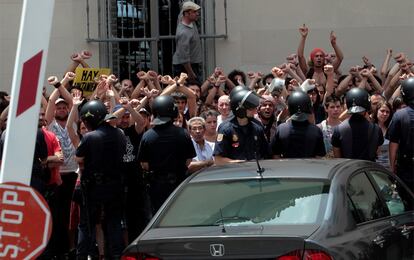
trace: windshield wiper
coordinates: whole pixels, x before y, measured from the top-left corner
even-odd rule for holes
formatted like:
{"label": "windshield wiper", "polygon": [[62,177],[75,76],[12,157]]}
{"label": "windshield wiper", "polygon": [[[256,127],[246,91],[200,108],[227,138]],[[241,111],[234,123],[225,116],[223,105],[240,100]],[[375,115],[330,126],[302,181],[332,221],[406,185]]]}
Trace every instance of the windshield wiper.
{"label": "windshield wiper", "polygon": [[224,222],[240,222],[251,221],[251,218],[242,216],[234,216],[224,217],[222,216],[221,218],[215,221],[215,225],[222,224],[223,226]]}

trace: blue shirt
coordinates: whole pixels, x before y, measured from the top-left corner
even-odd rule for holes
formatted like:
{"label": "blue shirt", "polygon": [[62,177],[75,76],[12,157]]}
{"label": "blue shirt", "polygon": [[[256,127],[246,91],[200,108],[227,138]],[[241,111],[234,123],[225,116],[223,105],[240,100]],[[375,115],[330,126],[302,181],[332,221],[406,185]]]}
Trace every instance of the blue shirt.
{"label": "blue shirt", "polygon": [[193,158],[193,161],[200,161],[213,160],[213,150],[212,148],[207,141],[204,141],[204,145],[203,148],[197,143],[192,138],[193,145],[197,155]]}

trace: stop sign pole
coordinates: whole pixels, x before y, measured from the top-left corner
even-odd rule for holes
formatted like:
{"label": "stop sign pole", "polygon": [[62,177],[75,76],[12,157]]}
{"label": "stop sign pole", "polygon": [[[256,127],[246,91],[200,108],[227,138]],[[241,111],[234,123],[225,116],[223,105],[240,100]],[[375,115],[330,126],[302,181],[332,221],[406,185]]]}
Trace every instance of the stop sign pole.
{"label": "stop sign pole", "polygon": [[16,58],[12,83],[11,95],[2,162],[0,174],[0,183],[11,182],[17,182],[25,184],[30,184],[32,166],[39,113],[42,91],[42,86],[44,79],[54,6],[54,0],[24,0],[23,3]]}
{"label": "stop sign pole", "polygon": [[44,250],[50,237],[51,231],[51,216],[46,202],[41,195],[28,185],[30,184],[41,98],[52,22],[54,5],[54,0],[24,0],[23,5],[12,85],[7,125],[0,176],[0,259],[34,259]]}

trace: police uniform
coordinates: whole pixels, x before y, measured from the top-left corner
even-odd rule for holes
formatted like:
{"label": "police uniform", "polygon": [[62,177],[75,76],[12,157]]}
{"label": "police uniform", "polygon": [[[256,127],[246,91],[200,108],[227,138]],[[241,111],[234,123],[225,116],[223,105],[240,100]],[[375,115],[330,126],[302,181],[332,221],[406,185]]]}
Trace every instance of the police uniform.
{"label": "police uniform", "polygon": [[244,126],[239,125],[236,117],[234,117],[228,121],[223,122],[218,129],[218,133],[214,151],[214,155],[217,155],[235,160],[246,160],[263,159],[269,157],[268,147],[268,143],[262,126],[252,120],[250,120],[248,124]]}
{"label": "police uniform", "polygon": [[375,161],[377,148],[382,145],[384,141],[383,134],[378,125],[370,122],[361,114],[352,114],[352,116],[334,128],[333,134],[331,140],[332,147],[340,148],[342,157],[346,158]]}
{"label": "police uniform", "polygon": [[277,155],[283,158],[300,158],[323,157],[326,153],[324,144],[322,131],[316,126],[306,121],[296,121],[292,120],[278,126],[276,133],[271,142],[272,155]]}
{"label": "police uniform", "polygon": [[312,114],[312,104],[309,95],[303,91],[293,91],[288,99],[288,108],[291,120],[278,126],[276,133],[271,142],[272,154],[278,157],[287,158],[300,158],[321,157],[326,154],[323,138],[323,133],[316,125],[310,124],[308,120],[310,115]]}
{"label": "police uniform", "polygon": [[348,109],[347,113],[352,115],[350,117],[335,127],[331,139],[331,144],[332,144],[335,157],[375,161],[378,147],[382,145],[384,141],[384,139],[382,131],[378,125],[368,121],[365,116],[371,108],[371,105],[369,93],[364,89],[360,88],[352,88],[347,92],[345,97],[346,105]]}
{"label": "police uniform", "polygon": [[192,159],[196,154],[190,135],[185,129],[173,125],[172,121],[155,126],[144,133],[139,149],[138,156],[138,161],[148,163],[149,167],[149,171],[148,175],[150,186],[150,194],[151,204],[154,214],[175,188],[185,179],[188,168],[185,161]]}
{"label": "police uniform", "polygon": [[411,105],[399,110],[394,114],[387,131],[386,137],[391,141],[389,142],[398,143],[398,147],[397,166],[396,171],[397,175],[408,185],[413,192],[414,190],[414,105]]}
{"label": "police uniform", "polygon": [[123,237],[121,224],[123,211],[121,202],[123,195],[122,176],[121,169],[126,146],[125,134],[121,130],[103,122],[106,118],[106,109],[102,102],[98,101],[90,101],[81,108],[81,117],[86,126],[93,131],[87,133],[83,136],[75,155],[83,161],[84,167],[81,176],[81,188],[83,195],[83,202],[80,206],[80,219],[77,252],[77,259],[87,259],[88,255],[96,256],[95,241],[95,227],[100,218],[103,216],[102,226],[106,233],[105,239],[108,246],[105,251],[106,255],[112,259],[119,259],[125,246]]}

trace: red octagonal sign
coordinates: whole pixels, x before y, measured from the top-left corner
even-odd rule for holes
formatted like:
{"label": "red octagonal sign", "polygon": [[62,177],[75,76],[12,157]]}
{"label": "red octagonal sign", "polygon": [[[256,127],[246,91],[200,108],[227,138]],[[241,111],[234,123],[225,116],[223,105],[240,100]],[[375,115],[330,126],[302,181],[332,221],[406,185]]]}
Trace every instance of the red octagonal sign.
{"label": "red octagonal sign", "polygon": [[32,188],[20,183],[5,183],[0,185],[0,259],[33,259],[40,255],[40,254],[46,246],[51,234],[51,215],[46,202],[40,194]]}

